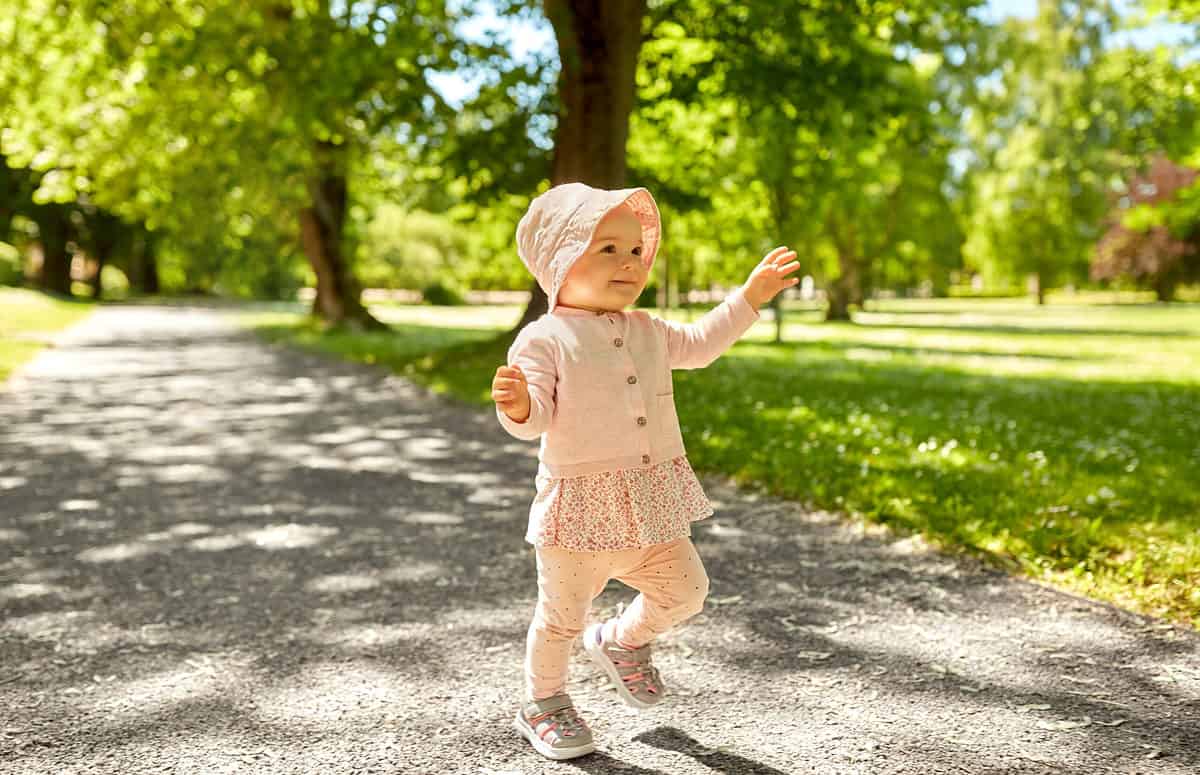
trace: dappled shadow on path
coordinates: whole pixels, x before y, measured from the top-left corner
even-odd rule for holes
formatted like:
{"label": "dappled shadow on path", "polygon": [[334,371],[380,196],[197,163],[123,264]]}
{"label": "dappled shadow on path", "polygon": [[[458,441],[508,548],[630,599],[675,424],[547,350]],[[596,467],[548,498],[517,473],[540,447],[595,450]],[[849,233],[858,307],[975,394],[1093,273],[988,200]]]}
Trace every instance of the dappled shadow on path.
{"label": "dappled shadow on path", "polygon": [[[60,760],[101,771],[133,753],[147,772],[186,758],[249,773],[360,766],[415,773],[537,770],[542,761],[507,726],[520,692],[525,631],[536,595],[532,554],[523,539],[537,448],[504,435],[491,413],[440,398],[381,370],[324,356],[268,347],[200,312],[149,308],[102,311],[0,392],[0,697],[12,712],[0,755],[29,773],[58,772]],[[571,690],[605,748],[568,765],[590,773],[838,772],[902,761],[936,763],[923,771],[1032,772],[1090,761],[1097,769],[1127,767],[1157,750],[1163,773],[1197,768],[1197,638],[1130,615],[1007,578],[970,560],[928,553],[918,541],[880,534],[707,477],[704,483],[719,513],[695,526],[694,536],[713,583],[707,610],[658,642],[655,653],[674,697],[652,713],[629,715],[579,659],[572,665]],[[630,591],[613,581],[594,605],[598,616],[629,600]]]}

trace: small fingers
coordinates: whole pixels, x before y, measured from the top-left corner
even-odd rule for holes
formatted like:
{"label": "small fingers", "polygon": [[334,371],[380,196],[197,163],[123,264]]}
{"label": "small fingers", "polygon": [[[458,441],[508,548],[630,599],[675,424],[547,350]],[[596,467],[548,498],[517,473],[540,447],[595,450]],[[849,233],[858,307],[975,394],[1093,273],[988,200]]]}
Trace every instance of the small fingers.
{"label": "small fingers", "polygon": [[776,255],[775,255],[769,263],[773,266],[778,267],[788,260],[796,257],[795,251],[790,250],[786,250]]}
{"label": "small fingers", "polygon": [[779,246],[770,251],[764,258],[761,263],[766,264],[774,264],[777,259],[781,257],[783,253],[790,252],[786,246]]}
{"label": "small fingers", "polygon": [[526,377],[518,366],[499,366],[496,373],[498,377],[505,378],[510,378],[519,380],[523,382],[526,381]]}

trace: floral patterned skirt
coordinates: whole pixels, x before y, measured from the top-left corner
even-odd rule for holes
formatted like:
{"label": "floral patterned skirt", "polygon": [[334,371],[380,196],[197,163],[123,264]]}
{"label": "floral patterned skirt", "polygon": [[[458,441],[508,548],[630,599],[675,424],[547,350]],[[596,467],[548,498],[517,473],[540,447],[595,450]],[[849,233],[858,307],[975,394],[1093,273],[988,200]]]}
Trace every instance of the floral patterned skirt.
{"label": "floral patterned skirt", "polygon": [[690,523],[711,516],[714,511],[686,457],[682,455],[649,467],[609,471],[576,477],[554,478],[540,471],[536,479],[537,492],[531,506],[526,541],[537,546],[556,546],[579,551],[604,551],[651,546],[691,535]]}

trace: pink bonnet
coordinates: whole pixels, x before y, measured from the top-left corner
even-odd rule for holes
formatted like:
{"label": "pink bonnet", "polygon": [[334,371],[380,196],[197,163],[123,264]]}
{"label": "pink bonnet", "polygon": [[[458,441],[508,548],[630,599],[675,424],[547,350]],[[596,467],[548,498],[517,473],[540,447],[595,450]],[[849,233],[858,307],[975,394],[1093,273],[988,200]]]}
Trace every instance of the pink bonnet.
{"label": "pink bonnet", "polygon": [[610,190],[595,188],[579,182],[572,182],[555,186],[533,199],[517,226],[516,237],[519,257],[546,293],[550,312],[555,309],[559,290],[570,268],[591,242],[598,223],[609,211],[623,203],[627,204],[641,222],[643,247],[642,258],[647,271],[651,270],[660,243],[661,223],[656,201],[645,187],[638,187]]}

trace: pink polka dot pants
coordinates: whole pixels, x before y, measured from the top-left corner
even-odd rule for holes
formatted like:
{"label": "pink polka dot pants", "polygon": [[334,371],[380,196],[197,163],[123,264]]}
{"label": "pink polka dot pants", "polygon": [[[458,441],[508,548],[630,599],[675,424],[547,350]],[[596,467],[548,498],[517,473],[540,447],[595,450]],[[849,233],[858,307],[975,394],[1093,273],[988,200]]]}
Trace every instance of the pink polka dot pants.
{"label": "pink polka dot pants", "polygon": [[575,551],[555,546],[535,546],[539,594],[533,620],[528,631],[524,669],[527,699],[544,699],[565,690],[572,641],[582,633],[591,602],[601,593],[610,579],[614,578],[639,592],[616,622],[616,639],[631,648],[644,645],[702,610],[709,586],[707,573],[689,536],[671,541],[651,546],[610,551]]}

